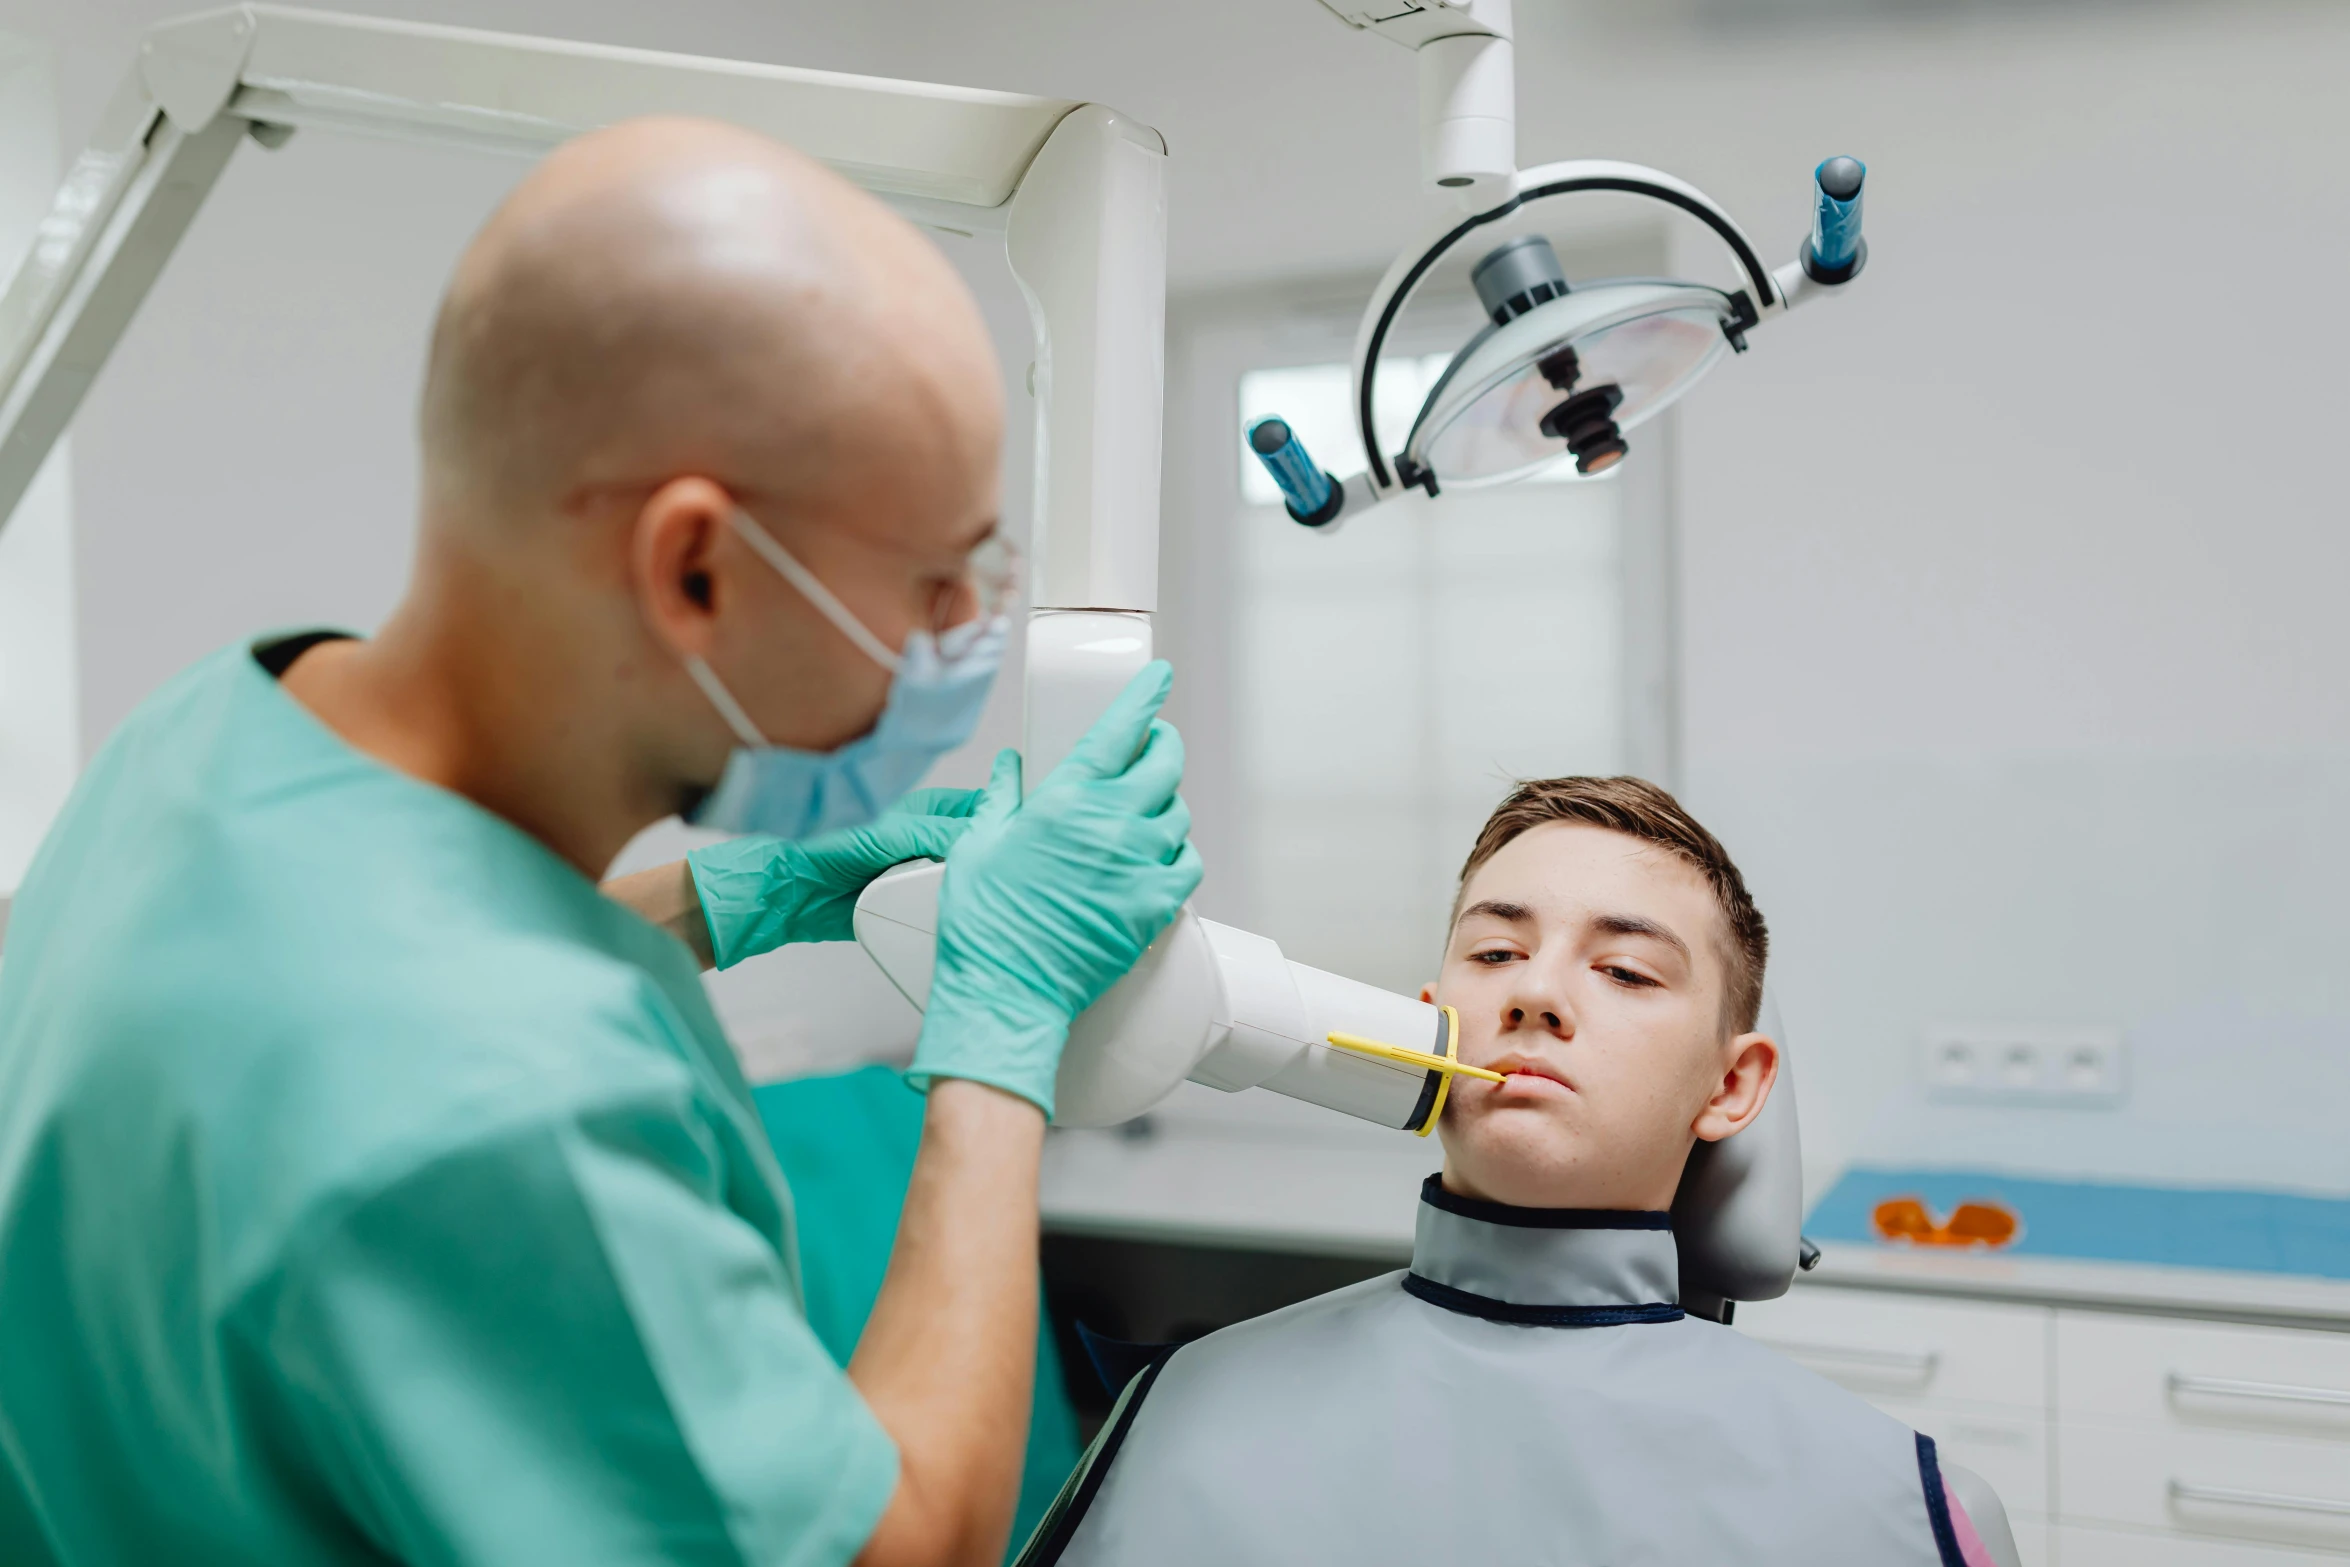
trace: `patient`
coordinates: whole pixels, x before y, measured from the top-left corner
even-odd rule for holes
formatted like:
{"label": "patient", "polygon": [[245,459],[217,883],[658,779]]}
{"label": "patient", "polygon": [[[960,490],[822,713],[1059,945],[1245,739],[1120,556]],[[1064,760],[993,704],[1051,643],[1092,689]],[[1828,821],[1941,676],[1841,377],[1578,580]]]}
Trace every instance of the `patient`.
{"label": "patient", "polygon": [[1726,851],[1666,793],[1636,778],[1564,778],[1521,785],[1488,820],[1465,864],[1440,977],[1423,995],[1458,1010],[1463,1058],[1506,1074],[1499,1084],[1456,1078],[1441,1123],[1445,1166],[1423,1186],[1412,1266],[1196,1340],[1135,1378],[1023,1560],[1128,1567],[1207,1563],[1752,1564],[1977,1567],[2013,1551],[1976,1490],[1994,1558],[1945,1484],[1930,1440],[1726,1327],[1682,1313],[1668,1209],[1694,1143],[1731,1136],[1758,1115],[1779,1072],[1778,1045],[1757,1031],[1767,929]]}

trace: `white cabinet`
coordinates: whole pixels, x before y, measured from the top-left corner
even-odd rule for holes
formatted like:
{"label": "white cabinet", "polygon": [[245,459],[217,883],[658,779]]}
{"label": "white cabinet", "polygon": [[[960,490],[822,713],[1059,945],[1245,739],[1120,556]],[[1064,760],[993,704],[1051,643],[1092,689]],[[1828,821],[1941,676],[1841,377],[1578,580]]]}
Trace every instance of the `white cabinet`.
{"label": "white cabinet", "polygon": [[2197,1536],[2350,1555],[2350,1335],[2125,1317],[2113,1313],[2058,1313],[2057,1448],[2064,1517],[2086,1523],[2130,1525]]}
{"label": "white cabinet", "polygon": [[1950,1460],[1978,1472],[2000,1493],[2031,1567],[2283,1567],[2350,1560],[2350,1332],[2246,1326],[2116,1310],[1936,1296],[1806,1283],[1780,1301],[1741,1306],[1736,1326],[1931,1436]]}
{"label": "white cabinet", "polygon": [[2026,1567],[2050,1567],[2047,1521],[2052,1517],[2049,1400],[2052,1312],[2041,1307],[1963,1302],[1878,1292],[1805,1286],[1776,1301],[1740,1305],[1734,1324],[1750,1336],[1850,1390],[1932,1439],[1946,1459],[1977,1472],[1997,1491],[2009,1514]]}
{"label": "white cabinet", "polygon": [[2037,1307],[1982,1304],[1851,1290],[1802,1287],[1775,1301],[1739,1305],[1734,1323],[1742,1332],[1874,1401],[1891,1398],[2000,1410],[2044,1411],[2048,1399],[2049,1311]]}

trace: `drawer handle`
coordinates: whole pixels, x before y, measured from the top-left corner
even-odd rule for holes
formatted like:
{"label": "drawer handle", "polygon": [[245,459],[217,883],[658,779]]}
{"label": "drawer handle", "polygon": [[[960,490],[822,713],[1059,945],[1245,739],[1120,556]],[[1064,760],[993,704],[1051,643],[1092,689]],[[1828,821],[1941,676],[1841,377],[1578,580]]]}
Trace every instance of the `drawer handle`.
{"label": "drawer handle", "polygon": [[2174,1503],[2214,1503],[2248,1508],[2350,1518],[2350,1501],[2308,1497],[2196,1484],[2172,1479],[2167,1492]]}
{"label": "drawer handle", "polygon": [[2173,1372],[2167,1378],[2169,1395],[2174,1399],[2182,1395],[2220,1396],[2251,1400],[2350,1408],[2350,1391],[2197,1376]]}
{"label": "drawer handle", "polygon": [[1923,1385],[1931,1381],[1938,1370],[1940,1354],[1931,1352],[1880,1351],[1758,1338],[1758,1342],[1801,1362],[1830,1363],[1889,1378],[1897,1378]]}

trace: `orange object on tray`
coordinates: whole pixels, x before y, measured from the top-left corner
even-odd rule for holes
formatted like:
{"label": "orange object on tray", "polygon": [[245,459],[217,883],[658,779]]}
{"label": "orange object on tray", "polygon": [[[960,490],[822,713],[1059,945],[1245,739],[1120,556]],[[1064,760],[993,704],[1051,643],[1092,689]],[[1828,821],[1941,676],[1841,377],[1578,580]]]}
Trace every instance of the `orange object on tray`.
{"label": "orange object on tray", "polygon": [[1959,1204],[1946,1221],[1937,1221],[1922,1198],[1901,1195],[1878,1203],[1872,1211],[1872,1227],[1882,1240],[1921,1246],[2001,1248],[2013,1242],[2022,1229],[2019,1215],[2003,1204],[1988,1200],[1970,1200]]}

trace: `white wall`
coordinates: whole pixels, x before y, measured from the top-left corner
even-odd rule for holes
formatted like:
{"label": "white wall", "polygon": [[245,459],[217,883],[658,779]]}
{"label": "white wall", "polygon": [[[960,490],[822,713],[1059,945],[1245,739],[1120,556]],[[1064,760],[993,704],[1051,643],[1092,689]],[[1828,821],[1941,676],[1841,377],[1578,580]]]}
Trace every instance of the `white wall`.
{"label": "white wall", "polygon": [[[1994,8],[1942,22],[1853,17],[1829,29],[1694,30],[1633,8],[1521,0],[1522,154],[1642,157],[1706,184],[1782,254],[1801,233],[1809,165],[1838,150],[1870,159],[1873,266],[1855,297],[1767,330],[1691,402],[1682,429],[1685,775],[1690,800],[1743,858],[1779,934],[1779,977],[1802,1054],[1807,1129],[1820,1169],[1858,1148],[1929,1018],[2104,1021],[2159,1032],[2186,1017],[2240,1019],[2210,1033],[2211,1062],[2263,1061],[2280,1100],[2350,1026],[2341,974],[2345,703],[2337,376],[2350,330],[2337,285],[2350,241],[2348,11],[2262,0],[2127,7]],[[271,158],[244,152],[83,412],[75,442],[83,736],[92,745],[170,668],[261,623],[373,620],[398,589],[410,498],[408,415],[432,296],[449,258],[515,170],[417,149],[304,144]],[[378,12],[1105,99],[1162,127],[1173,154],[1172,276],[1180,290],[1374,267],[1416,226],[1410,58],[1339,29],[1312,0],[1034,0],[984,7],[878,0],[859,5],[375,0]],[[0,25],[59,48],[66,145],[74,145],[160,0],[0,0]]]}
{"label": "white wall", "polygon": [[[1680,96],[1719,92],[1760,134],[1725,144],[1717,186],[1765,211],[1763,151],[1848,147],[1871,157],[1874,262],[1862,293],[1766,337],[1688,409],[1683,523],[1687,792],[1742,856],[1779,934],[1781,992],[1798,1040],[1815,1174],[1850,1152],[1900,1163],[2018,1162],[2112,1178],[2249,1179],[2350,1192],[2350,1155],[2300,1116],[2350,1056],[2350,964],[2345,966],[2350,628],[2337,603],[2350,552],[2338,458],[2350,320],[2325,302],[2350,247],[2348,12],[2241,5],[2082,11],[2053,25],[2008,12],[1995,27],[1835,43],[1757,41],[1740,78],[1699,70]],[[1933,1020],[2115,1023],[2138,1047],[2134,1100],[2122,1110],[2009,1119],[2037,1129],[2026,1150],[1912,1101],[1913,1045]]]}

